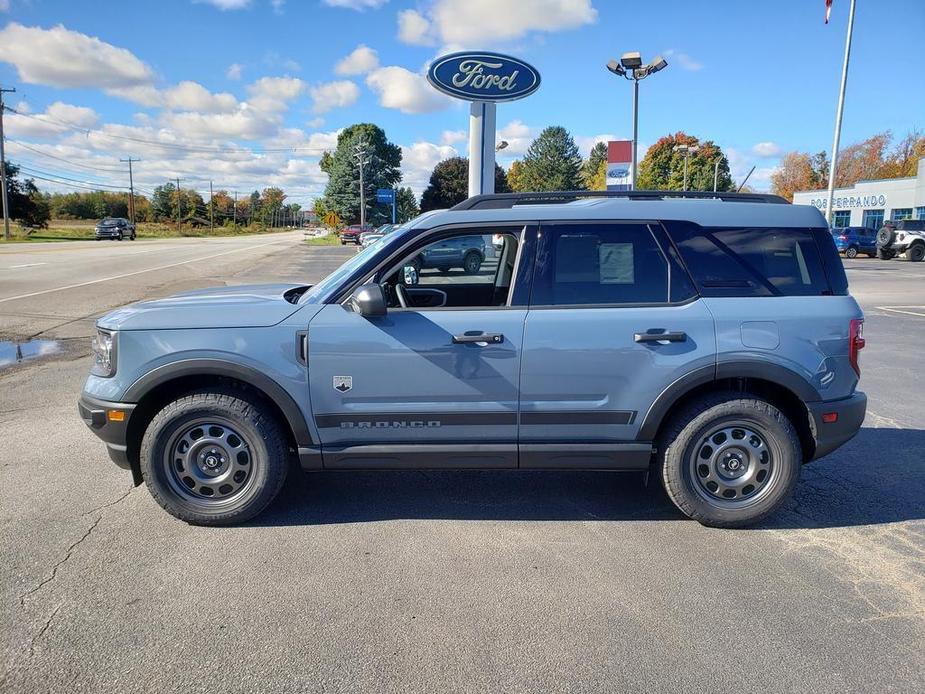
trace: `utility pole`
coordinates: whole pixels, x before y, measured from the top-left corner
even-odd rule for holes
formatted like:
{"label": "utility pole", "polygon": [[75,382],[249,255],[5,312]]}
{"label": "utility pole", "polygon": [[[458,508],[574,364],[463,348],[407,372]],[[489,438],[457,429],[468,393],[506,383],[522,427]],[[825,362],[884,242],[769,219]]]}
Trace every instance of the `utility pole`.
{"label": "utility pole", "polygon": [[176,178],[177,194],[177,201],[178,205],[177,214],[177,230],[180,234],[181,226],[181,200],[180,181],[179,177]]}
{"label": "utility pole", "polygon": [[237,193],[238,192],[234,191],[234,198],[233,217],[235,228],[237,225]]}
{"label": "utility pole", "polygon": [[719,165],[722,161],[722,157],[719,157],[715,162],[714,169],[714,173],[713,192],[717,192],[718,182],[718,175]]}
{"label": "utility pole", "polygon": [[835,185],[836,181],[836,170],[841,128],[845,97],[853,30],[855,11],[855,0],[851,0],[848,21],[842,70],[837,108],[829,175],[825,216],[827,223],[831,224]]}
{"label": "utility pole", "polygon": [[133,183],[133,176],[132,163],[135,162],[140,161],[140,159],[133,159],[131,156],[126,159],[120,159],[120,162],[127,162],[129,166],[130,189],[129,208],[129,212],[130,220],[133,225],[135,224],[135,207]]}
{"label": "utility pole", "polygon": [[14,93],[16,90],[12,88],[4,88],[0,87],[0,186],[2,186],[2,198],[4,229],[4,236],[5,240],[10,240],[11,236],[9,223],[10,217],[8,203],[8,194],[6,174],[6,165],[4,145],[3,116],[5,108],[3,101],[3,93]]}
{"label": "utility pole", "polygon": [[359,168],[360,205],[360,223],[361,227],[365,227],[366,218],[365,201],[364,167],[367,162],[367,153],[366,149],[367,145],[365,141],[361,140],[355,147],[355,156],[357,160]]}
{"label": "utility pole", "polygon": [[210,233],[214,233],[214,221],[213,200],[214,196],[213,191],[213,183],[210,179],[210,203],[209,207],[210,215]]}

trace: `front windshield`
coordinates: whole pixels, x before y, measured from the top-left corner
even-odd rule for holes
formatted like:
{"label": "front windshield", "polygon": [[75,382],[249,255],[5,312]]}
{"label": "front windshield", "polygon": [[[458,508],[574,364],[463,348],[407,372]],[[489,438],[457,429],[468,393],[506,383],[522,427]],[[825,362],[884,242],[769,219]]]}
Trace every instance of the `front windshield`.
{"label": "front windshield", "polygon": [[387,246],[399,243],[404,234],[397,232],[404,231],[406,224],[396,228],[393,232],[378,239],[349,259],[321,281],[313,286],[303,296],[300,303],[319,303],[325,299],[330,292],[338,287],[349,277],[363,266],[369,260]]}

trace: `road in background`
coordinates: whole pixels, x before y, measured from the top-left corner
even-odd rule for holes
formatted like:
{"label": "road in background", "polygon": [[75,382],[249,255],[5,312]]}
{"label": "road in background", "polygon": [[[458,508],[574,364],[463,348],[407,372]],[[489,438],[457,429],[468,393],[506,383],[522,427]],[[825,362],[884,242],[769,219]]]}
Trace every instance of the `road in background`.
{"label": "road in background", "polygon": [[[103,447],[78,418],[75,403],[89,365],[84,337],[74,356],[40,360],[0,372],[0,510],[0,633],[0,691],[220,691],[280,692],[689,691],[779,692],[922,691],[925,683],[925,465],[925,399],[916,368],[925,335],[925,264],[865,260],[846,261],[853,291],[867,311],[862,387],[870,396],[870,413],[861,434],[833,455],[806,467],[794,498],[784,511],[756,530],[712,530],[680,517],[655,484],[646,490],[636,475],[543,471],[294,473],[280,498],[257,521],[238,528],[192,528],[170,517],[108,460]],[[60,294],[0,303],[3,321],[19,320],[25,335],[44,328],[48,312],[68,314],[136,299],[113,290],[160,294],[198,283],[315,281],[355,250],[281,242],[278,246],[232,254],[145,275]]]}

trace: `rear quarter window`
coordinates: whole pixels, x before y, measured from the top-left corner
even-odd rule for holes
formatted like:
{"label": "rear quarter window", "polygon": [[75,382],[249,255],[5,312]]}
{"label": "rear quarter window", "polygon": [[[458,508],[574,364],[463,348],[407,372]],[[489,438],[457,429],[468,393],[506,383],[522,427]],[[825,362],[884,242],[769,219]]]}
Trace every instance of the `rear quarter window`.
{"label": "rear quarter window", "polygon": [[[693,223],[669,222],[666,226],[702,296],[808,296],[834,293],[822,256],[831,254],[842,268],[833,239],[825,229],[820,236],[814,229],[801,228],[727,227],[702,227]],[[819,241],[824,242],[825,248],[820,250]]]}

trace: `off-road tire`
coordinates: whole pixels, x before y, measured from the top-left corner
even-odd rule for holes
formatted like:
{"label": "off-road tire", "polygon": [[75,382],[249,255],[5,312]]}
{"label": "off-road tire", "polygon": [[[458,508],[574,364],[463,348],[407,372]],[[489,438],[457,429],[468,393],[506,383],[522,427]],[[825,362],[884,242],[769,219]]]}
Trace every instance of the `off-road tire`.
{"label": "off-road tire", "polygon": [[[743,527],[755,524],[781,507],[791,495],[798,480],[802,463],[802,450],[796,430],[786,416],[768,402],[742,393],[722,392],[703,396],[691,402],[673,417],[659,437],[656,462],[660,469],[665,490],[672,501],[684,514],[706,526],[729,528]],[[690,458],[700,454],[708,441],[705,437],[719,425],[735,428],[737,424],[761,434],[771,458],[764,484],[751,498],[745,497],[740,500],[711,499],[708,491],[694,478],[697,458]]]}
{"label": "off-road tire", "polygon": [[[194,525],[220,526],[241,523],[259,514],[278,494],[285,480],[288,467],[288,453],[287,440],[279,423],[268,408],[260,400],[240,391],[228,390],[194,392],[169,403],[153,417],[144,434],[140,450],[140,460],[143,477],[152,496],[167,512],[179,519]],[[165,458],[172,441],[186,428],[210,417],[232,423],[234,430],[246,445],[249,459],[249,476],[238,494],[228,499],[197,499],[195,492],[178,493],[176,480],[171,481],[168,465],[174,462]]]}
{"label": "off-road tire", "polygon": [[895,230],[889,227],[881,227],[876,236],[876,242],[879,247],[883,248],[891,246],[893,244],[895,237]]}
{"label": "off-road tire", "polygon": [[925,257],[925,243],[915,242],[906,251],[906,257],[909,262],[921,262]]}
{"label": "off-road tire", "polygon": [[882,260],[891,260],[894,256],[893,252],[889,250],[884,248],[878,247],[876,254],[876,258]]}

